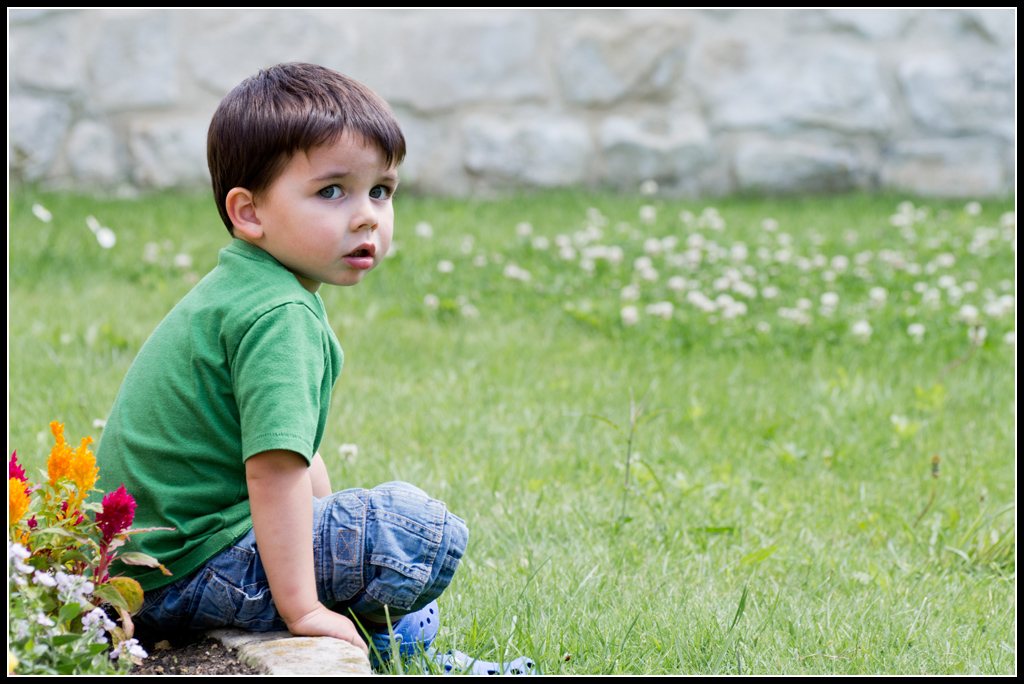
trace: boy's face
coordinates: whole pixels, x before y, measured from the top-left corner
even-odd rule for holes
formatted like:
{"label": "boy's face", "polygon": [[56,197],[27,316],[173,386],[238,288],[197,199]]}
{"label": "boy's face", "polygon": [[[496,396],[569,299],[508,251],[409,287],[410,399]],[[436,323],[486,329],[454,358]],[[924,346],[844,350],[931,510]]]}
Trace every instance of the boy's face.
{"label": "boy's face", "polygon": [[336,142],[294,155],[281,174],[261,196],[254,201],[256,217],[262,234],[255,239],[236,230],[236,235],[264,249],[290,270],[308,291],[316,293],[321,283],[355,285],[384,258],[391,244],[393,229],[393,211],[392,196],[398,184],[397,169],[385,165],[383,153],[375,146],[346,132]]}

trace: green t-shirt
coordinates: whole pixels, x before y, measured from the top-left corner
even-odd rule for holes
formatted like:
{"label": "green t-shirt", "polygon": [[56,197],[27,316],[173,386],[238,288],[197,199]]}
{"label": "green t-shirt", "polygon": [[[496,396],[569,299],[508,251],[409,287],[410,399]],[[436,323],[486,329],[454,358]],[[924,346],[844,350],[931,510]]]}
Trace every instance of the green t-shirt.
{"label": "green t-shirt", "polygon": [[244,460],[269,449],[290,449],[311,461],[323,437],[332,389],[344,362],[341,348],[328,323],[322,299],[304,289],[297,279],[268,253],[237,238],[220,253],[217,267],[174,307],[143,346],[124,379],[97,449],[100,488],[109,493],[122,484],[137,503],[133,528],[172,527],[176,529],[133,534],[124,551],[140,551],[155,557],[174,574],[170,578],[149,567],[115,564],[114,571],[137,579],[147,591],[188,576],[252,529]]}

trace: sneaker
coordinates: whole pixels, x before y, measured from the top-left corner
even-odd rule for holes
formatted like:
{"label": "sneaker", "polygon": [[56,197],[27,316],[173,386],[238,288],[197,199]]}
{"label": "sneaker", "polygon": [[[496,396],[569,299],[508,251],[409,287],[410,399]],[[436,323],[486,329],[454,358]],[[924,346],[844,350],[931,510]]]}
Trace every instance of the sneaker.
{"label": "sneaker", "polygon": [[536,667],[534,661],[524,657],[516,658],[504,664],[479,660],[456,650],[450,650],[442,654],[430,649],[425,655],[443,670],[443,674],[503,675],[539,675],[540,671]]}
{"label": "sneaker", "polygon": [[[427,649],[436,637],[439,626],[439,608],[436,600],[418,611],[405,615],[392,625],[392,632],[400,654],[405,657],[415,654],[418,648]],[[392,653],[391,636],[387,630],[369,632],[371,642],[370,647],[371,663],[375,668],[391,659]]]}

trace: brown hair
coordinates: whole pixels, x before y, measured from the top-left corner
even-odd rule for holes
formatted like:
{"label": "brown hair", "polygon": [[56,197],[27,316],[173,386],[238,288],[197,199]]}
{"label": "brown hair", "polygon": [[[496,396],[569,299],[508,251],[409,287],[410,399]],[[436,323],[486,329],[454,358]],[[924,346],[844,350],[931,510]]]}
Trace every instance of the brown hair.
{"label": "brown hair", "polygon": [[388,166],[398,166],[406,154],[405,139],[389,105],[373,91],[353,79],[321,66],[303,63],[285,63],[262,70],[238,85],[222,100],[210,123],[207,145],[207,157],[216,202],[223,221],[233,235],[233,226],[225,207],[226,195],[233,187],[244,187],[258,197],[274,182],[294,154],[334,142],[346,131],[357,133],[369,144],[378,145]]}

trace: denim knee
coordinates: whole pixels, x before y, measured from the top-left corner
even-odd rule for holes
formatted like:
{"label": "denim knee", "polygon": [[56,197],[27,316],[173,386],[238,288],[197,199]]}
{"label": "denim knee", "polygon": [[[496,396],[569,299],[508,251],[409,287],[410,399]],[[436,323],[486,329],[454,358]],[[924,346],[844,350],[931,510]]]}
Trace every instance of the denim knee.
{"label": "denim knee", "polygon": [[450,583],[466,548],[469,533],[463,520],[448,512],[444,503],[431,498],[418,488],[403,482],[390,482],[368,490],[352,488],[314,502],[314,550],[319,598],[326,603],[341,604],[357,613],[381,611],[385,605],[398,614],[416,610],[438,597]]}

